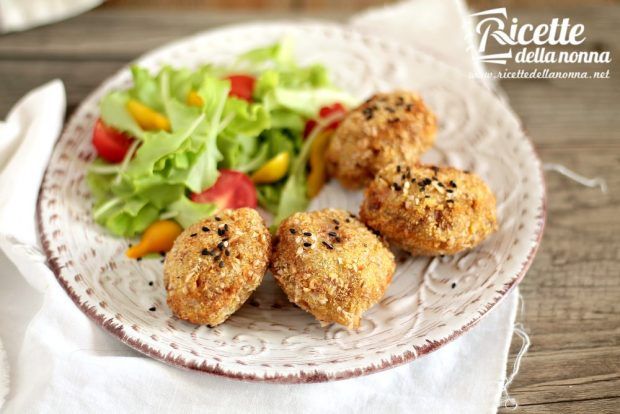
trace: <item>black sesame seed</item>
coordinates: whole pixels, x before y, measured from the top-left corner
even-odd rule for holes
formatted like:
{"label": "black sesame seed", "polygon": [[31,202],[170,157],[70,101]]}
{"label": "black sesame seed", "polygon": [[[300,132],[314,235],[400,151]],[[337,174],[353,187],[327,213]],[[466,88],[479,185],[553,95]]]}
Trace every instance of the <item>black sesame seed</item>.
{"label": "black sesame seed", "polygon": [[330,250],[333,250],[333,245],[332,245],[329,243],[325,241],[322,241],[322,244],[327,248]]}
{"label": "black sesame seed", "polygon": [[159,252],[160,256],[164,257],[166,256],[166,252],[165,251],[161,251]]}
{"label": "black sesame seed", "polygon": [[161,258],[163,259],[160,259],[160,263],[165,263],[165,259]]}
{"label": "black sesame seed", "polygon": [[438,186],[444,188],[444,184],[440,182],[438,182]]}
{"label": "black sesame seed", "polygon": [[290,228],[289,231],[291,234],[296,234],[296,230],[292,228]]}
{"label": "black sesame seed", "polygon": [[193,233],[189,236],[192,237],[196,237],[197,235],[197,233]]}
{"label": "black sesame seed", "polygon": [[230,256],[230,252],[227,248],[225,251],[225,255],[228,256]]}
{"label": "black sesame seed", "polygon": [[205,226],[203,226],[202,229],[203,232],[208,232],[210,231],[209,227]]}
{"label": "black sesame seed", "polygon": [[340,225],[340,223],[337,219],[333,219],[333,221],[336,225]]}
{"label": "black sesame seed", "polygon": [[216,261],[220,260],[221,256],[221,254],[217,254],[219,255],[214,256],[214,261]]}
{"label": "black sesame seed", "polygon": [[211,255],[211,253],[208,249],[204,248],[206,249],[202,249],[201,253],[203,256],[207,256]]}
{"label": "black sesame seed", "polygon": [[312,233],[310,232],[304,232],[303,235],[308,237],[312,236]]}
{"label": "black sesame seed", "polygon": [[401,172],[401,167],[399,164],[396,168],[396,172],[399,173]]}
{"label": "black sesame seed", "polygon": [[222,268],[226,265],[225,264],[224,261],[220,261],[218,264],[219,267]]}
{"label": "black sesame seed", "polygon": [[218,243],[217,248],[219,250],[223,250],[226,246],[227,245],[223,242],[219,242],[221,243]]}
{"label": "black sesame seed", "polygon": [[331,232],[328,232],[328,235],[332,237],[337,237],[337,233],[333,231],[329,231]]}
{"label": "black sesame seed", "polygon": [[152,306],[154,307],[150,307],[149,310],[149,311],[153,312],[156,311],[156,307]]}
{"label": "black sesame seed", "polygon": [[406,174],[402,174],[401,176],[401,180],[405,181],[407,179],[407,175]]}
{"label": "black sesame seed", "polygon": [[335,230],[339,230],[341,228],[338,226],[339,225],[335,226]]}
{"label": "black sesame seed", "polygon": [[139,261],[142,261],[142,257],[139,257],[135,260]]}
{"label": "black sesame seed", "polygon": [[151,286],[155,285],[154,284],[154,282],[153,281],[149,281],[148,285]]}
{"label": "black sesame seed", "polygon": [[224,225],[224,231],[228,231],[229,229],[229,227],[227,223],[225,224]]}
{"label": "black sesame seed", "polygon": [[456,283],[452,283],[451,287],[454,289],[456,287]]}
{"label": "black sesame seed", "polygon": [[411,179],[411,182],[414,183],[416,182],[416,178],[415,177]]}
{"label": "black sesame seed", "polygon": [[341,242],[341,238],[337,236],[336,238],[335,236],[335,240],[338,244],[339,243]]}
{"label": "black sesame seed", "polygon": [[446,192],[448,193],[452,193],[455,192],[451,189],[447,189]]}
{"label": "black sesame seed", "polygon": [[454,202],[454,200],[447,200],[447,203],[453,204]]}
{"label": "black sesame seed", "polygon": [[431,166],[431,168],[436,174],[439,170],[440,169],[436,166]]}
{"label": "black sesame seed", "polygon": [[452,188],[457,188],[457,185],[456,184],[452,179],[449,183]]}
{"label": "black sesame seed", "polygon": [[346,223],[350,223],[352,221],[348,218],[346,218],[345,221]]}
{"label": "black sesame seed", "polygon": [[305,247],[310,247],[312,244],[308,242],[304,242],[303,245]]}
{"label": "black sesame seed", "polygon": [[356,219],[356,215],[355,215],[351,213],[350,215],[349,213],[349,217],[353,219]]}
{"label": "black sesame seed", "polygon": [[219,216],[215,216],[214,219],[217,221],[221,221],[221,218]]}
{"label": "black sesame seed", "polygon": [[223,228],[219,228],[217,232],[219,236],[223,236],[226,232]]}
{"label": "black sesame seed", "polygon": [[430,198],[430,195],[425,195],[426,200],[427,199]]}
{"label": "black sesame seed", "polygon": [[397,191],[401,191],[402,189],[402,188],[398,183],[394,182],[392,185],[393,190]]}

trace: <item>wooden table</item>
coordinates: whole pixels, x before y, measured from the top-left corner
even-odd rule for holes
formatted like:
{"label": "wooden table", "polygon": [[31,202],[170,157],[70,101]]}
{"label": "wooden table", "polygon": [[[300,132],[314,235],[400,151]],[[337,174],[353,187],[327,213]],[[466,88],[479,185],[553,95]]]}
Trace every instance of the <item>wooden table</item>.
{"label": "wooden table", "polygon": [[[520,317],[531,337],[532,346],[510,391],[520,404],[519,412],[545,413],[620,412],[620,111],[620,75],[618,71],[618,56],[613,56],[615,60],[610,66],[613,78],[606,80],[509,80],[501,83],[534,142],[543,161],[563,164],[587,176],[603,176],[610,189],[606,195],[595,189],[585,188],[555,173],[546,173],[548,193],[548,221],[542,245],[531,269],[520,287],[525,303],[525,314]],[[256,19],[291,18],[291,11],[271,12],[267,15],[254,12],[135,10],[108,6],[62,23],[22,33],[0,36],[0,118],[4,116],[13,103],[27,91],[55,77],[63,79],[68,93],[69,113],[98,84],[141,53],[168,41],[219,25]],[[522,20],[535,23],[563,15],[586,25],[588,37],[587,46],[594,49],[620,51],[620,7],[611,5],[550,10],[526,8],[510,10]],[[314,13],[304,12],[303,16],[344,20],[349,12]],[[513,359],[521,343],[516,338],[510,351]]]}

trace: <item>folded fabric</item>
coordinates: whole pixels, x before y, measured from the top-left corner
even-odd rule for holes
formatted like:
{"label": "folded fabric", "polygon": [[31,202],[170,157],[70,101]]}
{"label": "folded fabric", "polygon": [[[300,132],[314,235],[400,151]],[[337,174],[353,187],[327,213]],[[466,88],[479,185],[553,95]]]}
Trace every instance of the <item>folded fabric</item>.
{"label": "folded fabric", "polygon": [[19,31],[65,19],[79,14],[101,4],[102,0],[3,0],[0,4],[0,32],[6,32]]}
{"label": "folded fabric", "polygon": [[0,409],[4,405],[5,398],[8,393],[9,389],[9,368],[7,359],[6,355],[2,341],[0,341]]}

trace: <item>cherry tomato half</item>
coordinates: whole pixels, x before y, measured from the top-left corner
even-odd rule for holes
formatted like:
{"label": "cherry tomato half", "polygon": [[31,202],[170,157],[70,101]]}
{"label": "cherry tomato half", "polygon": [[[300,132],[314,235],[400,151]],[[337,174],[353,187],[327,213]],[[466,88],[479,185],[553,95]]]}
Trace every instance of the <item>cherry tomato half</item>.
{"label": "cherry tomato half", "polygon": [[129,149],[134,139],[128,135],[104,124],[102,120],[98,118],[93,131],[92,142],[99,156],[107,161],[111,163],[119,163],[123,160]]}
{"label": "cherry tomato half", "polygon": [[254,87],[256,80],[254,77],[247,75],[230,75],[226,77],[231,83],[231,89],[228,96],[234,97],[248,101],[252,101]]}
{"label": "cherry tomato half", "polygon": [[246,174],[238,171],[223,169],[214,185],[200,193],[194,193],[190,196],[192,201],[199,203],[215,203],[222,209],[235,209],[245,207],[257,208],[257,195],[256,190],[252,181]]}
{"label": "cherry tomato half", "polygon": [[[326,118],[335,114],[339,113],[343,115],[347,113],[346,109],[341,103],[336,102],[334,104],[322,107],[319,112],[319,118]],[[317,124],[317,121],[313,119],[309,119],[305,125],[303,136],[305,138],[307,138]],[[339,125],[341,121],[335,121],[326,127],[328,129],[336,129]]]}

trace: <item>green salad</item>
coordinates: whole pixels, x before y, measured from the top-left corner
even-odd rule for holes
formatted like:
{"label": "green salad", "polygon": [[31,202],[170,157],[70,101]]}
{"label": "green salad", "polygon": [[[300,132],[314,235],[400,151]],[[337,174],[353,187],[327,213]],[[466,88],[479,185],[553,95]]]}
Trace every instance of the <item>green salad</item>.
{"label": "green salad", "polygon": [[141,233],[157,220],[170,219],[185,227],[222,209],[259,205],[273,214],[275,225],[295,211],[305,210],[309,202],[308,179],[308,162],[313,142],[321,133],[313,130],[332,128],[335,124],[321,125],[321,118],[327,119],[335,113],[342,113],[357,102],[350,95],[334,87],[324,66],[317,64],[301,66],[294,61],[291,41],[284,41],[242,54],[231,66],[204,65],[196,69],[164,67],[155,74],[139,66],[132,66],[133,86],[126,90],[110,92],[100,100],[100,116],[93,133],[93,143],[99,156],[90,167],[87,180],[95,201],[93,212],[95,220],[115,235],[132,237]]}

